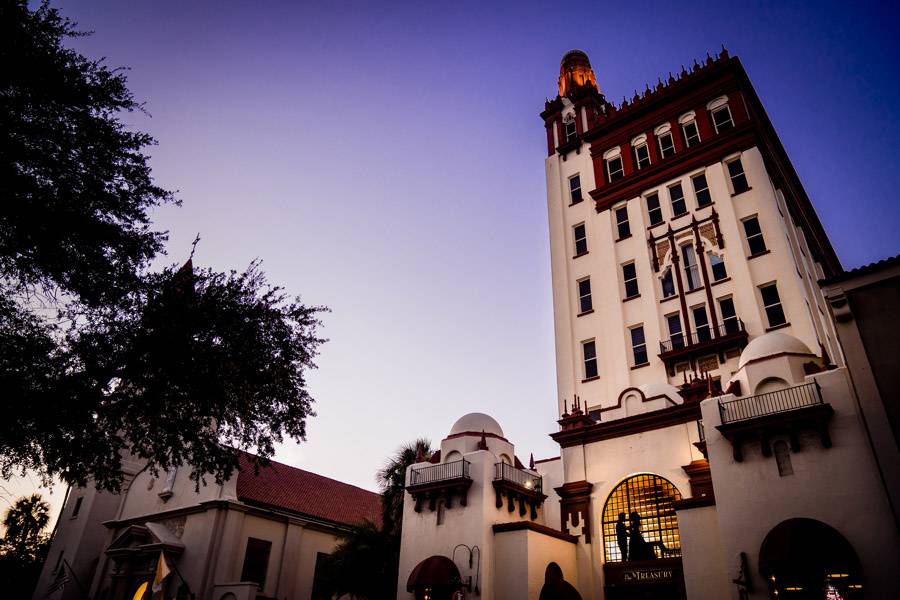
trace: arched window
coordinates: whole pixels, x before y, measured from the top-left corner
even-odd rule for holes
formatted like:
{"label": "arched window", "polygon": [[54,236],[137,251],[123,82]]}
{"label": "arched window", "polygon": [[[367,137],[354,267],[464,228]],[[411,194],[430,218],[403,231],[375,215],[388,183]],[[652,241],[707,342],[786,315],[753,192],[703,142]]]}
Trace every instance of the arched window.
{"label": "arched window", "polygon": [[677,488],[667,480],[654,474],[643,474],[633,476],[623,481],[615,487],[608,498],[603,511],[602,530],[606,561],[611,562],[654,559],[681,556],[680,540],[674,502],[683,498]]}

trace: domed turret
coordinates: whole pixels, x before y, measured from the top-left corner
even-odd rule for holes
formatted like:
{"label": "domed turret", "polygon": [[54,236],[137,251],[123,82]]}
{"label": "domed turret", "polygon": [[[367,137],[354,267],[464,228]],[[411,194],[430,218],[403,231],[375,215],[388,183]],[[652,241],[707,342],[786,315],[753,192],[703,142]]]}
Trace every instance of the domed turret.
{"label": "domed turret", "polygon": [[784,355],[815,356],[801,340],[781,332],[769,332],[752,340],[740,355],[738,369],[742,368],[749,363],[768,357]]}
{"label": "domed turret", "polygon": [[450,431],[450,435],[466,433],[480,434],[484,432],[488,434],[492,434],[505,439],[503,431],[498,422],[489,415],[475,412],[464,415],[455,422]]}
{"label": "domed turret", "polygon": [[573,49],[566,53],[561,60],[559,82],[559,94],[561,97],[566,96],[575,91],[576,89],[587,86],[597,90],[598,88],[595,76],[588,57],[586,53],[577,49]]}

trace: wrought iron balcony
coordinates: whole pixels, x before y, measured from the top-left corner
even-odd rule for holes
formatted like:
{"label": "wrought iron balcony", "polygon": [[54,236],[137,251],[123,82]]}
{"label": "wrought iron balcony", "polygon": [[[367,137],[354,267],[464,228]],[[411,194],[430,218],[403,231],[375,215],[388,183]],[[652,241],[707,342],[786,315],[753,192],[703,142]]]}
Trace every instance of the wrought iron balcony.
{"label": "wrought iron balcony", "polygon": [[470,465],[469,461],[462,459],[460,460],[443,463],[411,470],[409,487],[430,484],[443,481],[461,478],[468,478]]}
{"label": "wrought iron balcony", "polygon": [[503,497],[507,497],[507,507],[509,512],[513,512],[515,508],[515,501],[518,500],[520,516],[524,516],[530,507],[531,519],[537,518],[537,509],[543,502],[546,497],[542,492],[542,477],[525,470],[506,463],[501,462],[495,464],[495,474],[493,484],[496,495],[496,507],[500,509],[503,505]]}
{"label": "wrought iron balcony", "polygon": [[660,351],[659,356],[667,365],[670,369],[670,374],[674,375],[672,368],[675,362],[714,352],[719,354],[721,362],[725,361],[724,352],[731,348],[743,348],[749,339],[743,321],[739,319],[731,319],[714,327],[710,325],[691,331],[674,335],[668,339],[660,342]]}
{"label": "wrought iron balcony", "polygon": [[813,382],[753,396],[723,402],[719,401],[719,410],[722,424],[732,423],[823,404],[823,400],[817,383]]}
{"label": "wrought iron balcony", "polygon": [[451,508],[453,495],[460,495],[460,505],[467,506],[467,492],[472,483],[469,473],[470,467],[469,461],[462,459],[460,460],[423,467],[411,469],[406,489],[414,498],[416,512],[421,512],[422,500],[428,500],[430,510],[435,510],[438,498],[444,498],[446,507]]}
{"label": "wrought iron balcony", "polygon": [[717,427],[724,437],[732,442],[735,460],[739,462],[743,459],[741,443],[752,438],[759,438],[763,455],[767,457],[771,455],[770,438],[775,435],[786,434],[789,438],[791,449],[795,452],[800,450],[799,429],[813,429],[819,432],[823,447],[828,448],[832,445],[827,425],[833,413],[832,407],[824,401],[818,383],[814,381],[809,383],[728,401],[719,400],[719,411],[722,424]]}
{"label": "wrought iron balcony", "polygon": [[501,462],[495,464],[495,480],[503,480],[519,486],[524,489],[540,493],[542,492],[542,477],[531,473],[523,469],[516,468],[512,465]]}

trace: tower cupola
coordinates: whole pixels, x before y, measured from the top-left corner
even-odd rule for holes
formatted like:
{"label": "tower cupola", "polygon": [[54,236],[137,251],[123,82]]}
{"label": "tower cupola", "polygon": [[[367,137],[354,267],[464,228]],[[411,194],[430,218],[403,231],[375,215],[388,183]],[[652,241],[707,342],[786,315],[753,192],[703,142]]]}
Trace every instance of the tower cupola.
{"label": "tower cupola", "polygon": [[560,97],[566,97],[576,90],[585,87],[589,87],[599,92],[595,76],[588,57],[586,53],[578,49],[574,49],[567,52],[561,60],[559,81],[558,81]]}

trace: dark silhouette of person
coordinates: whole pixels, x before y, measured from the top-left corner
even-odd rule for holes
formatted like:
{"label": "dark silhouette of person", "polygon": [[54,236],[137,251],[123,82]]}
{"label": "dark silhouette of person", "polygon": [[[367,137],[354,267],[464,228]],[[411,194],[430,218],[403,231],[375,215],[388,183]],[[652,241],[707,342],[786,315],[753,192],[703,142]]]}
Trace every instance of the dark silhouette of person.
{"label": "dark silhouette of person", "polygon": [[656,556],[651,545],[646,542],[643,537],[641,531],[641,516],[636,512],[631,512],[629,516],[629,528],[630,532],[628,560],[655,560]]}
{"label": "dark silhouette of person", "polygon": [[628,539],[629,535],[628,528],[626,524],[626,516],[624,512],[618,514],[618,520],[615,527],[616,533],[617,543],[621,554],[621,558],[623,561],[628,560]]}
{"label": "dark silhouette of person", "polygon": [[583,600],[576,588],[570,583],[565,580],[561,569],[558,564],[554,562],[550,562],[545,571],[545,582],[542,588],[539,596],[539,600]]}

